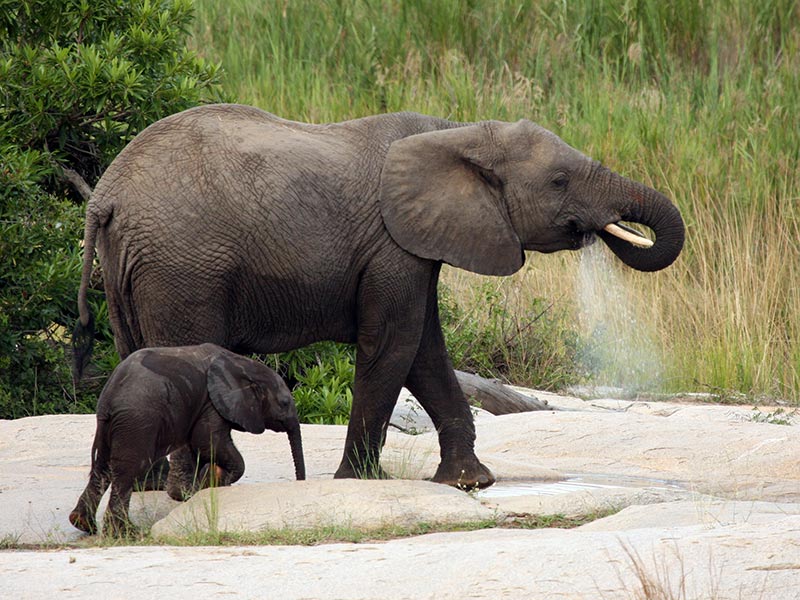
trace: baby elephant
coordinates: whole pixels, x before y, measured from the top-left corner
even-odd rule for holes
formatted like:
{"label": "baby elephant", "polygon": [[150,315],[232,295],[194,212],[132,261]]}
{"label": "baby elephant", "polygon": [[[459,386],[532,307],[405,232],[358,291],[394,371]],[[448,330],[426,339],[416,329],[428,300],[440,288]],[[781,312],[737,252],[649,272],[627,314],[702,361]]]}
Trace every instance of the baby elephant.
{"label": "baby elephant", "polygon": [[128,508],[135,481],[143,476],[154,463],[171,452],[179,449],[196,459],[198,465],[205,465],[196,487],[207,487],[215,478],[218,485],[227,485],[238,480],[244,472],[244,460],[230,437],[231,429],[259,434],[267,428],[288,433],[297,479],[305,479],[305,473],[299,421],[291,393],[279,375],[268,367],[212,344],[196,346],[142,349],[130,355],[115,369],[98,399],[96,432],[92,450],[92,464],[89,482],[69,517],[71,523],[77,528],[90,533],[98,531],[95,515],[99,501],[110,483],[111,493],[104,523],[104,531],[113,535],[129,530]]}

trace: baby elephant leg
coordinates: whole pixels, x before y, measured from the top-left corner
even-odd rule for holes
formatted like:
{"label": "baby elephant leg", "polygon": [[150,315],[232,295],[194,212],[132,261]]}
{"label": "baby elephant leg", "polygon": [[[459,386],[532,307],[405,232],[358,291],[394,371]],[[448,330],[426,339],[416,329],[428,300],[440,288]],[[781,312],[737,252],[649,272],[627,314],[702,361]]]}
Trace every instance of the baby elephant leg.
{"label": "baby elephant leg", "polygon": [[129,516],[129,507],[132,493],[137,478],[140,474],[145,472],[146,464],[140,461],[126,461],[118,460],[112,462],[112,476],[110,496],[104,519],[103,534],[114,536],[127,536],[135,533],[136,528],[131,522]]}
{"label": "baby elephant leg", "polygon": [[97,533],[96,514],[99,503],[109,484],[109,474],[104,457],[98,457],[91,470],[89,482],[69,516],[69,520],[74,527],[91,534]]}
{"label": "baby elephant leg", "polygon": [[152,491],[165,490],[169,479],[169,471],[171,463],[167,461],[166,457],[163,457],[153,463],[144,475],[138,477],[134,484],[134,488],[138,491]]}
{"label": "baby elephant leg", "polygon": [[170,453],[170,463],[169,472],[166,484],[166,490],[171,499],[178,501],[183,501],[187,499],[196,491],[196,481],[198,474],[198,470],[202,465],[198,465],[198,460],[197,453],[187,444]]}
{"label": "baby elephant leg", "polygon": [[199,462],[204,465],[198,477],[198,489],[214,486],[227,486],[237,481],[242,477],[245,468],[244,459],[234,444],[229,433],[211,436],[211,443],[205,442],[198,450]]}

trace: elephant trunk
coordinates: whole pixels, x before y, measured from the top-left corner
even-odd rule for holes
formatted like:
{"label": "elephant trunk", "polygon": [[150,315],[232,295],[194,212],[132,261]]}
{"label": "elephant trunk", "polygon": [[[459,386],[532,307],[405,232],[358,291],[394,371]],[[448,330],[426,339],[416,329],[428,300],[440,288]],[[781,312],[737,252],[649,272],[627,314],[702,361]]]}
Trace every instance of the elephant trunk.
{"label": "elephant trunk", "polygon": [[[624,221],[638,223],[652,229],[656,238],[651,247],[646,247],[646,243],[637,243],[636,237],[625,236],[619,237],[620,231],[609,232],[607,228],[597,233],[624,264],[641,271],[656,271],[671,265],[682,250],[685,237],[684,223],[678,210],[666,196],[648,187],[609,172],[609,177],[613,178],[610,188],[618,193],[622,201],[622,208],[619,212],[619,221]],[[620,199],[615,199],[613,203],[618,204]]]}
{"label": "elephant trunk", "polygon": [[306,476],[301,435],[301,427],[300,427],[299,421],[287,427],[287,434],[290,442],[291,452],[295,468],[296,480],[305,480]]}

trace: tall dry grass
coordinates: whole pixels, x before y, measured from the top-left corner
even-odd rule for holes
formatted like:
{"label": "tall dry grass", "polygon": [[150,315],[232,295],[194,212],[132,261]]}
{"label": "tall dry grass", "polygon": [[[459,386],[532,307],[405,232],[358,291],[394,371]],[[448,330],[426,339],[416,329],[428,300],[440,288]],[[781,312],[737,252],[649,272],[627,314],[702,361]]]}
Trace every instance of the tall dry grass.
{"label": "tall dry grass", "polygon": [[[652,329],[655,349],[663,364],[662,390],[706,389],[800,401],[800,116],[800,9],[794,0],[695,2],[583,0],[501,0],[491,3],[420,0],[378,2],[370,0],[233,0],[223,3],[199,0],[194,45],[209,57],[223,62],[230,95],[288,118],[320,122],[346,119],[384,111],[413,110],[460,120],[532,118],[567,141],[615,170],[669,193],[687,219],[687,247],[675,265],[657,274],[640,274],[619,267],[618,274],[637,319]],[[544,298],[565,314],[564,327],[578,329],[578,255],[529,256],[529,265],[515,277],[491,283],[517,312],[513,318],[524,321],[532,297]],[[473,301],[476,276],[449,271],[444,279],[466,306]]]}

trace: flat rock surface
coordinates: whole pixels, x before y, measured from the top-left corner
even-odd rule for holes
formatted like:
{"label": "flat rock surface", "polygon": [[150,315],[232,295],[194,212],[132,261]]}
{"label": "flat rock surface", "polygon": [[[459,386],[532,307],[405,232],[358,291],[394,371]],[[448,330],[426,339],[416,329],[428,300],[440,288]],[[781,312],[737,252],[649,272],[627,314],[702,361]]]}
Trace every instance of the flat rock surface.
{"label": "flat rock surface", "polygon": [[[790,600],[800,598],[800,518],[794,515],[769,524],[743,525],[685,532],[643,528],[625,532],[595,532],[576,530],[483,530],[474,532],[433,534],[381,543],[333,544],[310,547],[119,547],[43,552],[0,552],[0,571],[3,575],[3,593],[10,598],[162,598],[195,600],[201,598],[362,599],[421,599],[502,598],[529,599],[622,598],[763,599]],[[644,589],[661,594],[645,596]]]}
{"label": "flat rock surface", "polygon": [[[245,476],[231,488],[202,493],[181,505],[160,492],[134,493],[130,512],[135,523],[160,529],[209,519],[207,509],[213,507],[214,525],[234,529],[342,524],[363,528],[379,525],[466,521],[529,515],[606,516],[574,530],[518,530],[495,528],[466,533],[443,533],[379,543],[329,544],[312,547],[122,547],[0,551],[0,573],[4,594],[14,598],[155,597],[408,598],[637,598],[645,587],[670,598],[800,598],[800,437],[799,426],[770,424],[772,413],[752,408],[605,399],[588,401],[535,392],[557,410],[495,416],[478,413],[476,453],[498,478],[496,486],[474,494],[420,481],[433,475],[440,455],[435,433],[411,435],[390,429],[381,464],[400,481],[333,481],[347,433],[345,426],[303,426],[308,482],[295,482],[286,435],[269,432],[258,436],[233,432],[247,465]],[[46,543],[51,548],[83,537],[66,520],[87,480],[95,417],[72,415],[0,421],[0,548],[20,543]]]}
{"label": "flat rock surface", "polygon": [[613,515],[582,525],[582,531],[625,531],[635,529],[653,528],[665,530],[673,530],[683,528],[712,529],[746,525],[755,526],[779,523],[789,517],[793,519],[800,516],[800,503],[782,503],[739,501],[733,501],[710,497],[699,497],[691,500],[681,500],[650,505],[632,505]]}

